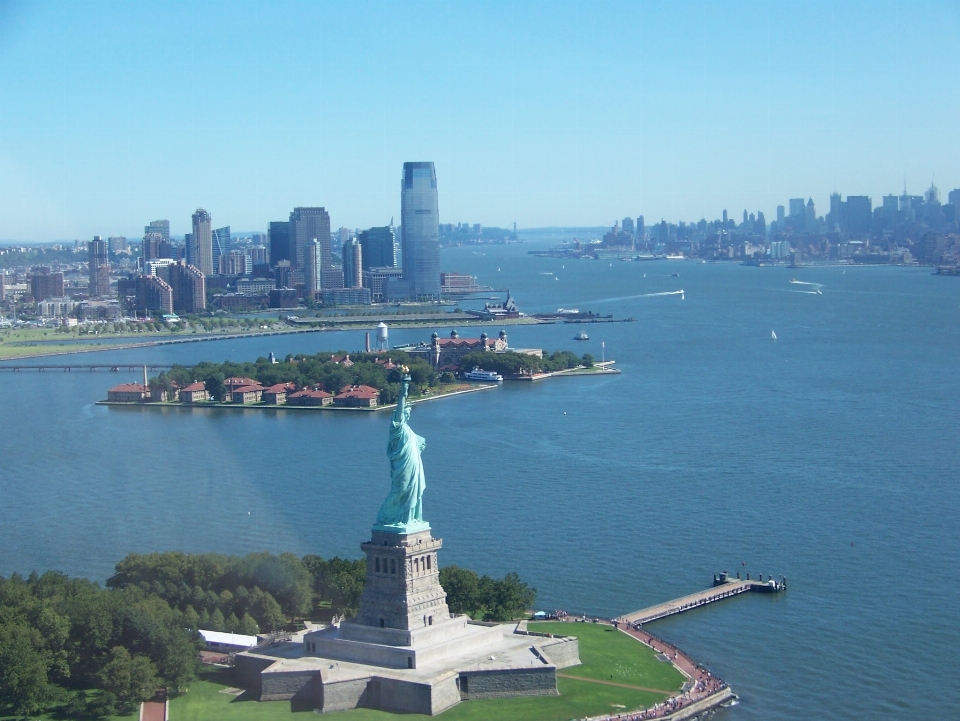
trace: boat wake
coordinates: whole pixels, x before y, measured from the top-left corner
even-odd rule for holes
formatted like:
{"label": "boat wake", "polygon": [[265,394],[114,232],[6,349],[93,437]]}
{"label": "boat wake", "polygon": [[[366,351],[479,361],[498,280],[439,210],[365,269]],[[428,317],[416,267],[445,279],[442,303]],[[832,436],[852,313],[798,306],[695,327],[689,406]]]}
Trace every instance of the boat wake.
{"label": "boat wake", "polygon": [[674,296],[679,295],[683,300],[686,292],[682,290],[651,293],[639,294],[634,295],[613,297],[590,301],[589,303],[594,304],[607,303],[649,297],[653,297]]}

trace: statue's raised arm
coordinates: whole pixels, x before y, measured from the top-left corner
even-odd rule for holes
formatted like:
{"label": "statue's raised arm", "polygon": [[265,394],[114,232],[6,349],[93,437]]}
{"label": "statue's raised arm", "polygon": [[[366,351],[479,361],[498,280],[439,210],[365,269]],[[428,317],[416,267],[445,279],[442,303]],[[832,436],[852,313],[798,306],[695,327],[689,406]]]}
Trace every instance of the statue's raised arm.
{"label": "statue's raised arm", "polygon": [[428,529],[430,525],[423,521],[422,508],[422,496],[425,485],[425,479],[421,455],[425,447],[425,440],[413,432],[409,425],[411,407],[407,400],[410,377],[403,367],[404,373],[397,405],[392,417],[387,451],[391,472],[391,488],[379,511],[374,530],[402,533],[411,533]]}

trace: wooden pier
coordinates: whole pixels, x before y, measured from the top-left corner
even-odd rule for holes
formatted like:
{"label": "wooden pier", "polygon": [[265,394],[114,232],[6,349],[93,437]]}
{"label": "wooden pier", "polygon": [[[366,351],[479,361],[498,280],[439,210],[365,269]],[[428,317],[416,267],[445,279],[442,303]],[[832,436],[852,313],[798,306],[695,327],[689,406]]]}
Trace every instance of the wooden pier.
{"label": "wooden pier", "polygon": [[786,590],[786,578],[774,581],[771,577],[768,581],[733,578],[728,577],[726,572],[714,577],[714,586],[709,589],[626,614],[615,620],[633,625],[640,625],[680,613],[744,593],[753,591],[757,592],[774,593]]}

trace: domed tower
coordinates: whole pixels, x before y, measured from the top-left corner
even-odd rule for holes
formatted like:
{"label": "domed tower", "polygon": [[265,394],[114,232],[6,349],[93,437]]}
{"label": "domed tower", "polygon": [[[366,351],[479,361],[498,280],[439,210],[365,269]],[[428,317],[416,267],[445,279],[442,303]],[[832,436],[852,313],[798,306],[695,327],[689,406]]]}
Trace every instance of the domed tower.
{"label": "domed tower", "polygon": [[456,329],[455,329],[451,331],[450,336],[451,339],[455,339],[460,338]]}
{"label": "domed tower", "polygon": [[503,348],[508,348],[507,338],[507,334],[505,329],[501,329],[498,336],[499,339],[502,343]]}
{"label": "domed tower", "polygon": [[431,347],[430,362],[434,367],[438,367],[439,364],[440,352],[439,336],[437,332],[431,334]]}
{"label": "domed tower", "polygon": [[486,333],[482,332],[480,336],[481,350],[485,351],[488,350],[488,337]]}

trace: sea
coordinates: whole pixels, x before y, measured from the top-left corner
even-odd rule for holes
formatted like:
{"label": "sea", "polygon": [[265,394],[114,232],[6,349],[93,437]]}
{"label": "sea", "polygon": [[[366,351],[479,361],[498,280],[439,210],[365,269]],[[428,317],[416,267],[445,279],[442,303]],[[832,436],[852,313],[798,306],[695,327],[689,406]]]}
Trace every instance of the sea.
{"label": "sea", "polygon": [[[410,424],[426,441],[424,515],[444,542],[440,560],[499,577],[514,571],[537,590],[538,609],[611,617],[707,588],[718,571],[787,578],[785,594],[747,594],[651,624],[648,629],[678,646],[734,687],[740,703],[715,715],[718,720],[960,718],[957,653],[960,631],[960,279],[933,276],[929,268],[885,267],[756,268],[730,263],[596,261],[535,257],[527,252],[555,241],[543,237],[523,244],[444,249],[441,265],[511,294],[526,314],[574,307],[633,322],[506,326],[511,347],[570,350],[614,361],[623,374],[504,384],[497,389],[419,404]],[[264,550],[356,558],[390,484],[386,448],[389,414],[179,409],[121,409],[96,406],[111,385],[141,378],[140,372],[0,373],[0,575],[55,569],[104,582],[124,554],[171,550],[241,554]],[[34,362],[183,363],[364,348],[363,330],[224,340],[79,354]],[[390,329],[390,344],[424,341],[457,328],[440,324],[436,328]]]}

